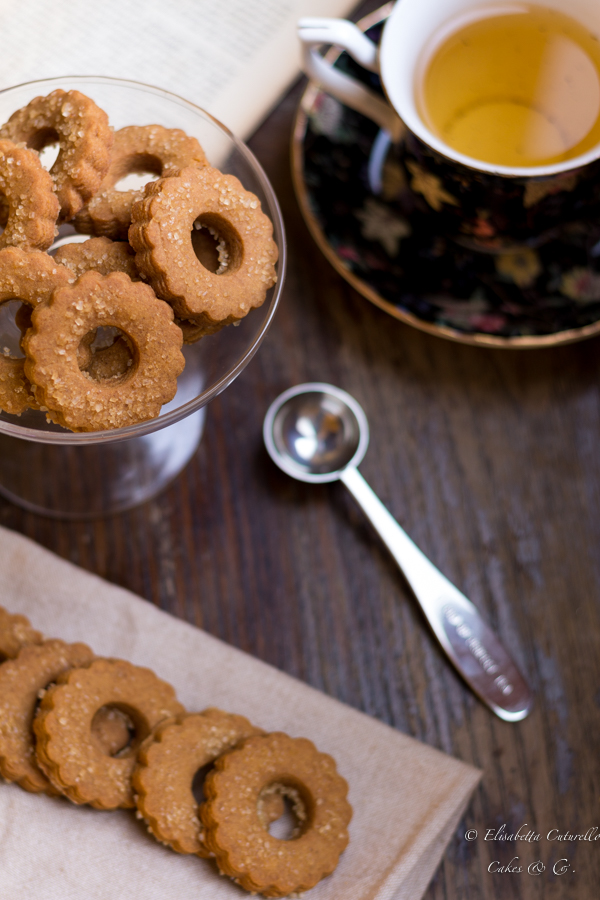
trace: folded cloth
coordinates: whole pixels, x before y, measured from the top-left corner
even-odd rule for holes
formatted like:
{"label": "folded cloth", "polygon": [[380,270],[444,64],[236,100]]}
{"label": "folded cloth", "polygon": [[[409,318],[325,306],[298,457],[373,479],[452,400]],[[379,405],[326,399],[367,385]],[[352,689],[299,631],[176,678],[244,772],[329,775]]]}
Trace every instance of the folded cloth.
{"label": "folded cloth", "polygon": [[[348,846],[335,872],[306,895],[314,900],[420,900],[461,817],[481,773],[341,703],[153,607],[150,603],[83,571],[19,535],[0,528],[0,602],[10,611],[24,614],[48,636],[88,643],[100,655],[125,658],[152,669],[175,686],[179,698],[191,712],[211,706],[242,714],[262,728],[310,738],[319,750],[332,754],[350,787],[349,798],[354,810]],[[149,900],[241,900],[243,893],[229,878],[220,877],[212,861],[177,854],[155,841],[130,811],[103,812],[73,805],[65,799],[29,794],[12,784],[0,785],[0,895],[3,900],[101,900],[140,896]]]}

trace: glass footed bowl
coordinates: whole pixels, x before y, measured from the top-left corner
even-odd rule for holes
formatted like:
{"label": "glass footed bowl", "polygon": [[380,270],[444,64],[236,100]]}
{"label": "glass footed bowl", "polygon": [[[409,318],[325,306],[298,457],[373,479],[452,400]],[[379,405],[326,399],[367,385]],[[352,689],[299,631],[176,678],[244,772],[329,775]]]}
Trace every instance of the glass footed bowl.
{"label": "glass footed bowl", "polygon": [[[30,510],[62,518],[89,518],[125,510],[154,496],[183,469],[197,448],[203,431],[205,406],[233,382],[254,355],[269,328],[281,295],[285,269],[285,240],[283,224],[275,194],[263,170],[249,149],[208,113],[172,93],[140,83],[104,77],[84,76],[46,79],[17,86],[0,92],[0,123],[35,97],[59,89],[76,89],[91,97],[107,114],[115,131],[127,125],[158,124],[168,128],[180,128],[200,141],[211,165],[238,177],[244,188],[256,194],[273,225],[274,237],[279,249],[278,280],[261,307],[252,311],[236,326],[229,326],[182,349],[187,363],[179,378],[176,397],[162,408],[159,418],[116,430],[75,434],[46,421],[45,413],[28,410],[20,416],[0,412],[0,494]],[[0,345],[14,355],[22,355],[17,341],[21,334],[6,308],[17,304],[6,304],[0,319]],[[88,240],[88,236],[76,235],[71,225],[62,226],[54,248],[71,240]]]}

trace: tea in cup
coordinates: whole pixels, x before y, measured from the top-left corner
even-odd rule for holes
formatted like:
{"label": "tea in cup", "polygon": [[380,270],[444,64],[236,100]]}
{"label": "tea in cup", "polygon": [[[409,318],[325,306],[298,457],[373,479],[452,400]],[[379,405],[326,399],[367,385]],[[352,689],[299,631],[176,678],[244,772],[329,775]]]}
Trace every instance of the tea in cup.
{"label": "tea in cup", "polygon": [[416,85],[418,110],[427,127],[451,148],[480,161],[507,166],[544,166],[573,159],[600,143],[600,41],[577,20],[556,10],[536,5],[528,5],[476,19],[447,35],[439,35],[435,45],[429,49]]}

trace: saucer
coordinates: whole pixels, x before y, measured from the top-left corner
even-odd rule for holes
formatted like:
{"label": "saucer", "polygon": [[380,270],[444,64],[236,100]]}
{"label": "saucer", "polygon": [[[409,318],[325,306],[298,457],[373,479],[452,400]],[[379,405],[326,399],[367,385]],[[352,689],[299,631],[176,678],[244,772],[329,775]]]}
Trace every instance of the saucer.
{"label": "saucer", "polygon": [[[297,112],[292,147],[294,184],[301,210],[311,234],[332,265],[359,293],[397,319],[430,333],[464,343],[488,346],[524,348],[558,345],[600,334],[600,209],[597,219],[570,222],[539,241],[494,254],[479,251],[437,234],[436,183],[416,183],[402,163],[402,146],[394,146],[376,124],[319,89],[310,81]],[[383,94],[378,76],[359,67],[346,53],[333,49],[326,58],[370,87]],[[376,43],[393,4],[388,4],[357,23]]]}

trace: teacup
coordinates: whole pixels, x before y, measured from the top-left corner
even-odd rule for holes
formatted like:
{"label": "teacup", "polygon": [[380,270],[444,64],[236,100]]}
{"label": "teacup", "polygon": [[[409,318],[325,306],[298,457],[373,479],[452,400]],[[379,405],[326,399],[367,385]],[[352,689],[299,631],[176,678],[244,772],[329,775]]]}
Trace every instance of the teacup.
{"label": "teacup", "polygon": [[[539,244],[556,235],[563,224],[595,216],[600,203],[600,142],[576,155],[551,164],[514,166],[488,162],[465,154],[448,144],[426,124],[416,94],[427,48],[469,23],[506,12],[527,11],[533,6],[520,0],[402,0],[393,7],[384,28],[379,47],[374,44],[353,23],[338,19],[306,18],[299,22],[299,35],[303,45],[304,68],[307,74],[341,102],[373,120],[397,143],[402,143],[402,156],[413,192],[420,194],[439,218],[439,230],[464,244],[490,252],[500,252],[524,244]],[[380,75],[385,98],[330,65],[317,51],[323,44],[332,44],[346,51],[363,67]],[[545,0],[536,7],[568,15],[594,35],[600,36],[600,2],[596,0]]]}

